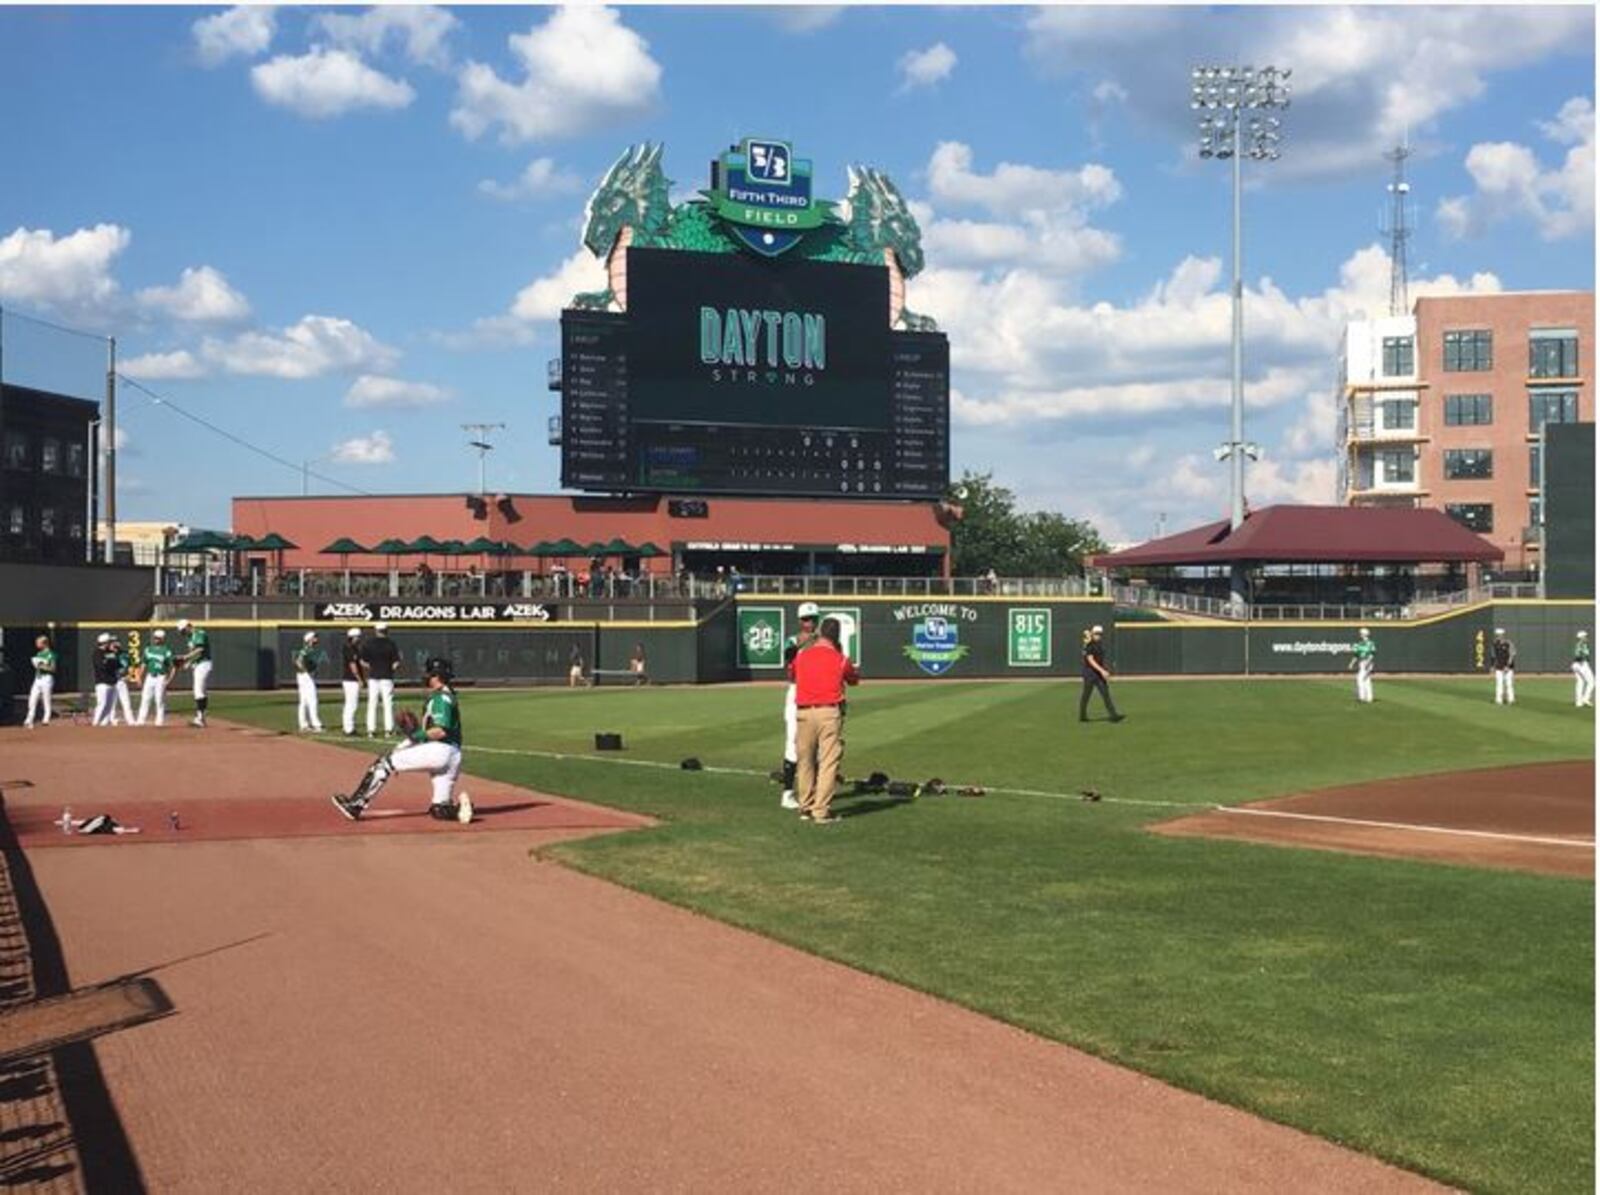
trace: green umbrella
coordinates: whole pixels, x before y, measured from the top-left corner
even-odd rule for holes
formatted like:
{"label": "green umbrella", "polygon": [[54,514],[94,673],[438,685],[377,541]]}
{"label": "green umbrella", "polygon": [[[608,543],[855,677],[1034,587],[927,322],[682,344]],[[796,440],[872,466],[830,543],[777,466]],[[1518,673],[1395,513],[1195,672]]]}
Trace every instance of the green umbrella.
{"label": "green umbrella", "polygon": [[321,554],[333,554],[344,556],[351,554],[365,554],[370,550],[348,537],[342,537],[321,548]]}
{"label": "green umbrella", "polygon": [[407,554],[410,550],[409,545],[397,538],[392,537],[382,541],[372,548],[372,553],[390,556],[397,556]]}
{"label": "green umbrella", "polygon": [[445,554],[453,556],[458,556],[464,554],[468,551],[467,545],[461,539],[450,539],[441,542],[439,550]]}
{"label": "green umbrella", "polygon": [[431,554],[440,552],[443,546],[440,542],[427,535],[423,535],[406,545],[407,552],[414,553]]}
{"label": "green umbrella", "polygon": [[580,555],[585,552],[585,548],[569,538],[563,538],[550,544],[547,554],[552,556],[567,557]]}
{"label": "green umbrella", "polygon": [[282,551],[288,549],[296,549],[298,545],[275,532],[269,532],[268,534],[252,542],[249,546],[249,550],[276,551]]}
{"label": "green umbrella", "polygon": [[617,536],[603,546],[603,550],[609,555],[624,556],[637,554],[637,548]]}
{"label": "green umbrella", "polygon": [[606,555],[608,551],[608,547],[605,543],[598,541],[594,541],[582,549],[585,554],[591,557],[597,557]]}
{"label": "green umbrella", "polygon": [[204,530],[191,532],[172,545],[169,551],[178,552],[213,550],[232,550],[235,546],[235,537],[226,533]]}
{"label": "green umbrella", "polygon": [[461,546],[464,553],[488,555],[505,555],[504,545],[485,536],[481,536]]}
{"label": "green umbrella", "polygon": [[638,555],[645,558],[655,558],[665,556],[669,554],[649,540],[638,547],[637,552]]}

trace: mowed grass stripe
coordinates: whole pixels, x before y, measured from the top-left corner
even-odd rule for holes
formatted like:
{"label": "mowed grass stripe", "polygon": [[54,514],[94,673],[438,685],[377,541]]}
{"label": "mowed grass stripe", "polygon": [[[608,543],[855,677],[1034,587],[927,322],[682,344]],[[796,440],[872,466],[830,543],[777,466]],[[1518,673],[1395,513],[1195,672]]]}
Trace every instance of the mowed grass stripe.
{"label": "mowed grass stripe", "polygon": [[[996,794],[982,799],[844,799],[845,825],[821,832],[778,812],[774,785],[744,777],[479,753],[469,766],[496,778],[665,817],[660,829],[560,846],[554,853],[582,869],[957,1002],[1215,1097],[1479,1191],[1552,1192],[1593,1188],[1593,884],[1574,880],[1150,835],[1141,828],[1168,811]],[[1068,793],[1091,782],[1113,797],[1233,802],[1386,776],[1593,756],[1593,716],[1571,709],[1569,681],[1523,679],[1517,708],[1494,709],[1481,680],[1379,680],[1377,705],[1358,707],[1348,682],[1142,682],[1115,690],[1129,722],[1077,724],[1075,684],[864,686],[851,702],[847,767]],[[623,732],[631,757],[770,769],[781,746],[780,687],[463,695],[469,745],[587,752],[594,729]],[[224,701],[225,712],[281,727],[292,725],[292,696]]]}

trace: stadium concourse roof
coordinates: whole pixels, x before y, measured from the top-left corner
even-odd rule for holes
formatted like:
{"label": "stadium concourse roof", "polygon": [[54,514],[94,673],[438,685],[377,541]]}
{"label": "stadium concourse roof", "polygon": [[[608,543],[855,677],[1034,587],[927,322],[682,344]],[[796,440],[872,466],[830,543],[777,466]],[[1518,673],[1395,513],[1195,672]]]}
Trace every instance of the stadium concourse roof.
{"label": "stadium concourse roof", "polygon": [[1090,558],[1091,565],[1103,569],[1177,565],[1196,566],[1241,563],[1368,563],[1499,562],[1505,553],[1436,509],[1281,505],[1249,513],[1237,531],[1231,531],[1229,520],[1222,520],[1126,549]]}

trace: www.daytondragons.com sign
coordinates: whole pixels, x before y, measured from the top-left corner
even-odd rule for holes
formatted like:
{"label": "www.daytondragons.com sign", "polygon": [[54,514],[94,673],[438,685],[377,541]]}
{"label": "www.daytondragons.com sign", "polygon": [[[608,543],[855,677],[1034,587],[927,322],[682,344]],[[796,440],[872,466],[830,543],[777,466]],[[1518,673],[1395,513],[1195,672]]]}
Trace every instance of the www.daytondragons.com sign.
{"label": "www.daytondragons.com sign", "polygon": [[556,617],[554,608],[538,603],[395,603],[331,602],[318,604],[315,608],[315,618],[320,621],[335,621],[351,623],[396,622],[471,622],[495,623],[514,622],[550,622]]}

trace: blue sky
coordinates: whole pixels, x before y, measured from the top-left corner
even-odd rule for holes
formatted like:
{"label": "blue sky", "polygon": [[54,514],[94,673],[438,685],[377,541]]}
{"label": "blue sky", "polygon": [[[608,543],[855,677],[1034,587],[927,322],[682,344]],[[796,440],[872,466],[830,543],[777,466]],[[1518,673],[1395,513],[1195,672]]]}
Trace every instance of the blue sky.
{"label": "blue sky", "polygon": [[[1228,428],[1228,171],[1195,158],[1188,67],[1206,61],[1294,67],[1283,160],[1248,172],[1245,245],[1248,435],[1267,450],[1246,485],[1254,503],[1332,500],[1335,353],[1344,320],[1387,307],[1389,262],[1377,229],[1391,144],[1409,138],[1417,225],[1411,248],[1413,292],[1594,287],[1594,28],[1591,8],[1459,8],[216,8],[12,8],[0,10],[0,66],[11,116],[0,124],[0,303],[12,311],[117,336],[120,361],[156,393],[289,459],[367,491],[461,490],[476,482],[461,422],[505,422],[488,480],[499,490],[554,491],[559,467],[544,428],[556,405],[544,382],[562,301],[599,277],[578,243],[584,201],[601,174],[628,144],[661,140],[678,197],[702,187],[710,158],[745,135],[782,136],[814,160],[818,195],[842,198],[847,164],[874,164],[894,178],[921,220],[929,268],[910,283],[909,305],[938,319],[953,345],[953,466],[992,471],[1030,506],[1093,519],[1113,541],[1220,515],[1227,474],[1209,455]],[[223,526],[234,493],[299,493],[301,479],[124,390],[121,515]],[[104,351],[93,342],[5,320],[6,380],[98,395]]]}

